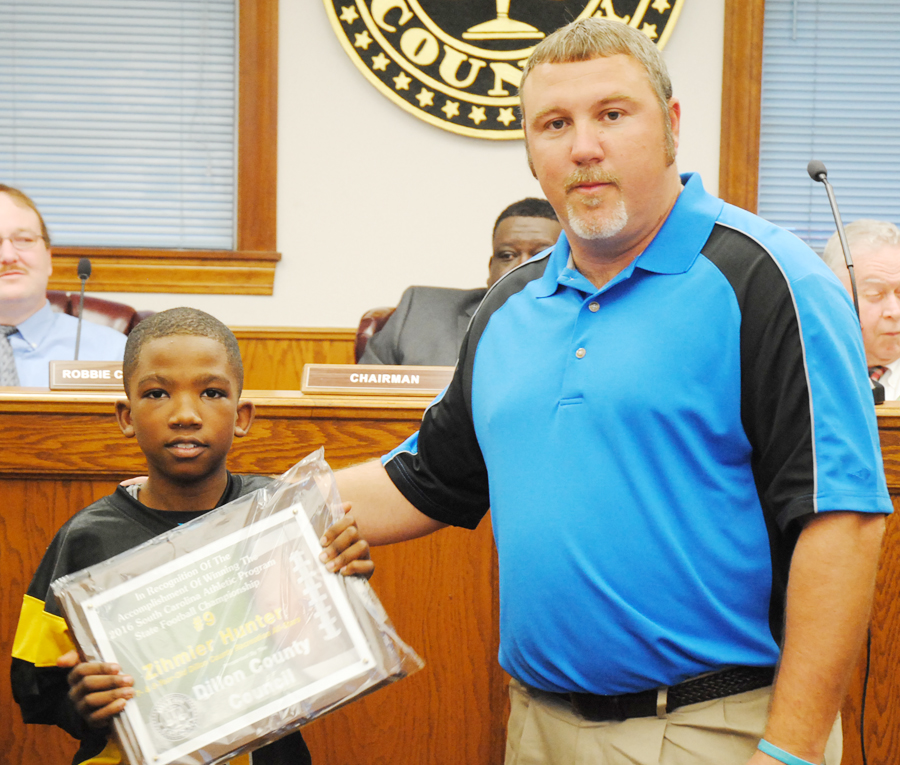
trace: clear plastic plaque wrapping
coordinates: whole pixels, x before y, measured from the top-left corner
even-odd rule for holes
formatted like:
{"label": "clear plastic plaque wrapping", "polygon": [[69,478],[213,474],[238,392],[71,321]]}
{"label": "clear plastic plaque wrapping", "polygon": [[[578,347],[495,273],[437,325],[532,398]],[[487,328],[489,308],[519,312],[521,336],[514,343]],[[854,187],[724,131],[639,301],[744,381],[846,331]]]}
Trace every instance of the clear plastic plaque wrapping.
{"label": "clear plastic plaque wrapping", "polygon": [[114,734],[128,762],[152,765],[215,763],[273,741],[312,719],[422,667],[422,661],[398,636],[369,584],[359,577],[344,577],[328,572],[319,560],[319,537],[343,512],[330,468],[319,449],[271,484],[98,565],[61,578],[52,585],[73,638],[86,661],[116,662],[135,679],[136,696],[114,720]]}

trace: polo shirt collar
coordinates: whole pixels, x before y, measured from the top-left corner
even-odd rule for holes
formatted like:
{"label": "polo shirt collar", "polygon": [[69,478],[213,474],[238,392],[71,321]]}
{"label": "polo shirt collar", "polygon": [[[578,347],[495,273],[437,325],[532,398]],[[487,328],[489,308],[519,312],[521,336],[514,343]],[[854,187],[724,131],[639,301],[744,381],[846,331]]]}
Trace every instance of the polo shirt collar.
{"label": "polo shirt collar", "polygon": [[50,305],[49,301],[45,301],[43,307],[22,322],[17,325],[18,332],[29,346],[33,349],[38,347],[51,330],[54,320],[54,313]]}
{"label": "polo shirt collar", "polygon": [[[554,294],[560,285],[567,287],[575,287],[579,280],[587,281],[585,277],[573,268],[569,268],[569,262],[571,255],[570,247],[564,230],[550,253],[548,262],[543,275],[538,281],[535,289],[537,298],[548,297]],[[580,285],[580,289],[584,290],[584,286]],[[591,291],[595,291],[595,288],[591,287]]]}
{"label": "polo shirt collar", "polygon": [[[627,279],[635,268],[662,274],[674,274],[683,273],[690,269],[710,235],[724,205],[723,201],[706,193],[699,175],[694,173],[681,174],[683,189],[664,224],[644,252],[619,274],[613,283]],[[555,293],[559,286],[572,287],[592,294],[598,291],[570,262],[571,252],[565,231],[560,236],[550,255],[548,266],[536,287],[537,297],[547,297]]]}
{"label": "polo shirt collar", "polygon": [[665,274],[683,273],[690,269],[708,239],[723,208],[725,202],[706,193],[699,175],[695,173],[681,174],[683,189],[667,219],[653,240],[635,262],[635,266],[644,270]]}

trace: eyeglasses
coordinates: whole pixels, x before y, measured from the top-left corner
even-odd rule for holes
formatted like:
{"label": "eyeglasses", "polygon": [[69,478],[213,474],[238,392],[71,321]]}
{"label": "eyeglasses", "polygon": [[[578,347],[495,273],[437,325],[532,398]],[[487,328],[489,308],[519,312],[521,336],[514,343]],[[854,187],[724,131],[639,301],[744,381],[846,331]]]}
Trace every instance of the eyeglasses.
{"label": "eyeglasses", "polygon": [[38,242],[43,241],[43,237],[37,234],[29,232],[19,232],[7,237],[0,236],[0,247],[4,240],[9,240],[14,249],[18,251],[26,251],[34,248]]}

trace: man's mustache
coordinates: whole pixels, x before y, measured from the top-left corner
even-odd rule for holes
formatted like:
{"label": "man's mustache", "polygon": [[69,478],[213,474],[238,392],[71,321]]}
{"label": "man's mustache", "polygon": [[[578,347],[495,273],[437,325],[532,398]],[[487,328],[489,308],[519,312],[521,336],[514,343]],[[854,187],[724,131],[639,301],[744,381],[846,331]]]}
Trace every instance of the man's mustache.
{"label": "man's mustache", "polygon": [[606,184],[619,185],[619,177],[615,174],[601,168],[595,167],[578,169],[567,177],[566,182],[566,191],[570,192],[578,186],[601,183]]}

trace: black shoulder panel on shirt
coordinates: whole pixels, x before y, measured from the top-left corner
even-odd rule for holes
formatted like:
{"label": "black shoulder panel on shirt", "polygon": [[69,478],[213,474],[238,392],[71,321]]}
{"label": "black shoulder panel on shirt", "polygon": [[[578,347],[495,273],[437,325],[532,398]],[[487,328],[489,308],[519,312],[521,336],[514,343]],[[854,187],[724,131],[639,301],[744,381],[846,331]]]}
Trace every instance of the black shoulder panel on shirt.
{"label": "black shoulder panel on shirt", "polygon": [[790,560],[801,526],[798,520],[814,512],[815,463],[810,395],[800,324],[792,291],[787,278],[770,252],[758,242],[742,232],[717,224],[702,251],[727,279],[734,291],[741,313],[740,351],[741,355],[741,414],[744,429],[752,446],[752,468],[769,535],[773,577],[770,621],[773,637],[781,644],[787,581]]}
{"label": "black shoulder panel on shirt", "polygon": [[418,510],[441,523],[474,529],[490,507],[487,471],[476,435],[472,414],[472,385],[474,362],[478,344],[494,312],[529,283],[544,273],[548,257],[530,261],[508,273],[489,290],[472,320],[460,350],[459,362],[452,380],[442,397],[427,409],[420,428],[417,453],[400,452],[384,465],[388,474],[398,489]]}
{"label": "black shoulder panel on shirt", "polygon": [[460,364],[463,374],[463,389],[468,410],[471,417],[472,383],[472,372],[478,343],[494,312],[503,306],[510,297],[522,291],[531,282],[542,277],[549,262],[551,253],[546,256],[530,260],[506,274],[489,289],[472,320],[460,353]]}

